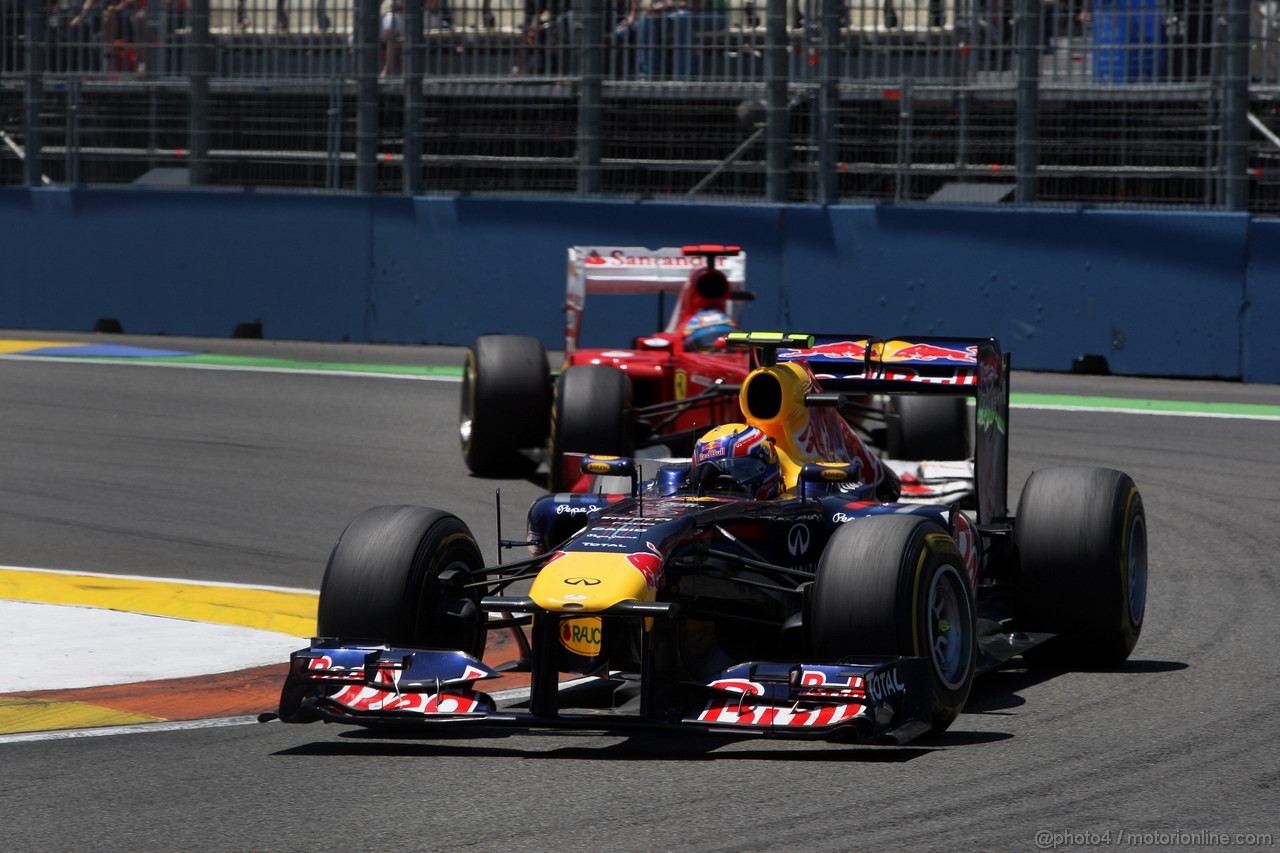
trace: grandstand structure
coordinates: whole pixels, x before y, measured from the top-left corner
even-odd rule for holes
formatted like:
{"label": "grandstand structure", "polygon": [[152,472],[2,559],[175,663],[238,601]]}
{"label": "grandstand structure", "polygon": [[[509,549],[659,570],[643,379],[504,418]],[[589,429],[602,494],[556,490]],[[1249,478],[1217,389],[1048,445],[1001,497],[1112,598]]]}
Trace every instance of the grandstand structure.
{"label": "grandstand structure", "polygon": [[1280,0],[687,0],[667,5],[591,0],[192,0],[0,0],[0,185],[144,184],[366,193],[564,195],[813,203],[865,202],[1138,206],[1280,212]]}

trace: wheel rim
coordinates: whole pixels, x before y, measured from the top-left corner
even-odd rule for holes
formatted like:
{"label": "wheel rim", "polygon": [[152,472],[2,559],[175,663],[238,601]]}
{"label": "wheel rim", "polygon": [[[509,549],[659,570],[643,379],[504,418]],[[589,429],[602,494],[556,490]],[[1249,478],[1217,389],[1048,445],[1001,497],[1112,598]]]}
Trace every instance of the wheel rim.
{"label": "wheel rim", "polygon": [[469,575],[476,568],[465,559],[455,558],[444,564],[438,571],[425,578],[418,593],[413,628],[413,642],[419,645],[437,646],[441,644],[445,630],[456,627],[467,629],[467,635],[459,640],[458,646],[470,654],[472,645],[476,642],[475,632],[479,625],[465,625],[460,622],[449,623],[436,621],[435,607],[451,600],[475,599],[467,595],[445,587],[438,582],[439,576],[454,570],[459,570]]}
{"label": "wheel rim", "polygon": [[1147,539],[1144,520],[1139,514],[1131,522],[1128,538],[1127,561],[1128,598],[1129,617],[1132,625],[1137,626],[1141,625],[1145,610],[1145,602],[1147,590]]}
{"label": "wheel rim", "polygon": [[459,435],[461,444],[464,451],[468,446],[472,436],[474,403],[473,396],[473,368],[472,355],[468,353],[462,379],[461,398],[461,412],[459,426]]}
{"label": "wheel rim", "polygon": [[947,564],[933,575],[928,594],[928,646],[933,667],[939,679],[948,690],[955,690],[962,686],[968,674],[972,641],[971,622],[967,600],[963,591],[964,582],[954,567]]}

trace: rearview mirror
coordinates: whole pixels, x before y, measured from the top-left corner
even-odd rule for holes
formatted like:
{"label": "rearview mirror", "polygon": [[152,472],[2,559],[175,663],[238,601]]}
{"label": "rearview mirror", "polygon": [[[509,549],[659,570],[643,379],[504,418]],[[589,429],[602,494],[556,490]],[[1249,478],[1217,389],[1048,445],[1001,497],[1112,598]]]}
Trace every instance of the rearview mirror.
{"label": "rearview mirror", "polygon": [[598,476],[606,476],[627,477],[631,484],[631,492],[635,494],[638,476],[634,458],[602,455],[588,455],[583,458],[581,465],[581,473]]}

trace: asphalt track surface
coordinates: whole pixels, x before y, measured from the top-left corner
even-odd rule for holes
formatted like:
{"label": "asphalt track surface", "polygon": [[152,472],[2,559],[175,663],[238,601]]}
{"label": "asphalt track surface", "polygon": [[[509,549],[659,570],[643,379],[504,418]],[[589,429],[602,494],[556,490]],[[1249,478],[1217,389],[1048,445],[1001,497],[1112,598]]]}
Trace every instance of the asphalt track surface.
{"label": "asphalt track surface", "polygon": [[[981,680],[967,710],[945,736],[898,749],[798,742],[562,732],[416,739],[372,737],[334,726],[265,724],[0,744],[0,847],[10,850],[775,850],[938,849],[1031,850],[1047,840],[1064,849],[1163,847],[1158,833],[1268,833],[1280,840],[1279,661],[1275,652],[1280,494],[1279,422],[1018,409],[1011,416],[1011,500],[1030,470],[1067,463],[1126,469],[1142,489],[1151,536],[1151,581],[1144,634],[1130,663],[1117,671],[1050,673],[1011,667]],[[483,545],[495,539],[493,490],[502,487],[504,535],[519,532],[535,484],[469,478],[461,464],[455,438],[457,384],[354,377],[0,361],[0,563],[108,573],[316,588],[330,547],[345,522],[367,506],[405,502],[449,507],[470,524]],[[1280,389],[1267,386],[1015,374],[1014,390],[1279,404]],[[298,345],[317,359],[458,363],[458,353],[377,347],[371,355],[339,346]],[[1100,843],[1107,833],[1153,833],[1137,843]],[[275,352],[271,345],[228,342],[212,346]],[[1183,849],[1219,847],[1174,834]]]}

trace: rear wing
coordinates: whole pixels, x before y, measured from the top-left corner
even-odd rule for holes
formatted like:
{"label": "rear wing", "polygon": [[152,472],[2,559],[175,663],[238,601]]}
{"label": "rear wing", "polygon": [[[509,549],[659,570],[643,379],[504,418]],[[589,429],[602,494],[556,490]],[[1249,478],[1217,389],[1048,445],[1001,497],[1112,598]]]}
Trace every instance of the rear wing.
{"label": "rear wing", "polygon": [[848,390],[855,393],[966,393],[958,390],[946,391],[947,386],[975,386],[977,382],[978,351],[981,344],[994,339],[920,337],[883,339],[861,335],[821,335],[812,335],[812,345],[804,346],[804,341],[776,348],[777,361],[806,361],[825,391]]}
{"label": "rear wing", "polygon": [[[566,300],[565,352],[572,352],[578,348],[585,299],[588,294],[625,295],[679,293],[689,280],[691,272],[706,267],[709,259],[725,275],[732,290],[744,290],[746,254],[737,247],[715,246],[649,248],[634,247],[578,246],[568,249],[568,276]],[[679,306],[677,299],[665,331],[675,333]],[[731,301],[728,309],[733,316],[737,305]]]}
{"label": "rear wing", "polygon": [[797,334],[737,332],[728,335],[728,346],[753,347],[761,364],[792,361],[805,363],[813,373],[821,390],[806,395],[806,406],[843,406],[848,397],[881,394],[933,394],[969,396],[975,399],[975,485],[980,525],[1007,518],[1009,375],[1011,360],[994,338],[903,336],[884,339],[866,335]]}

